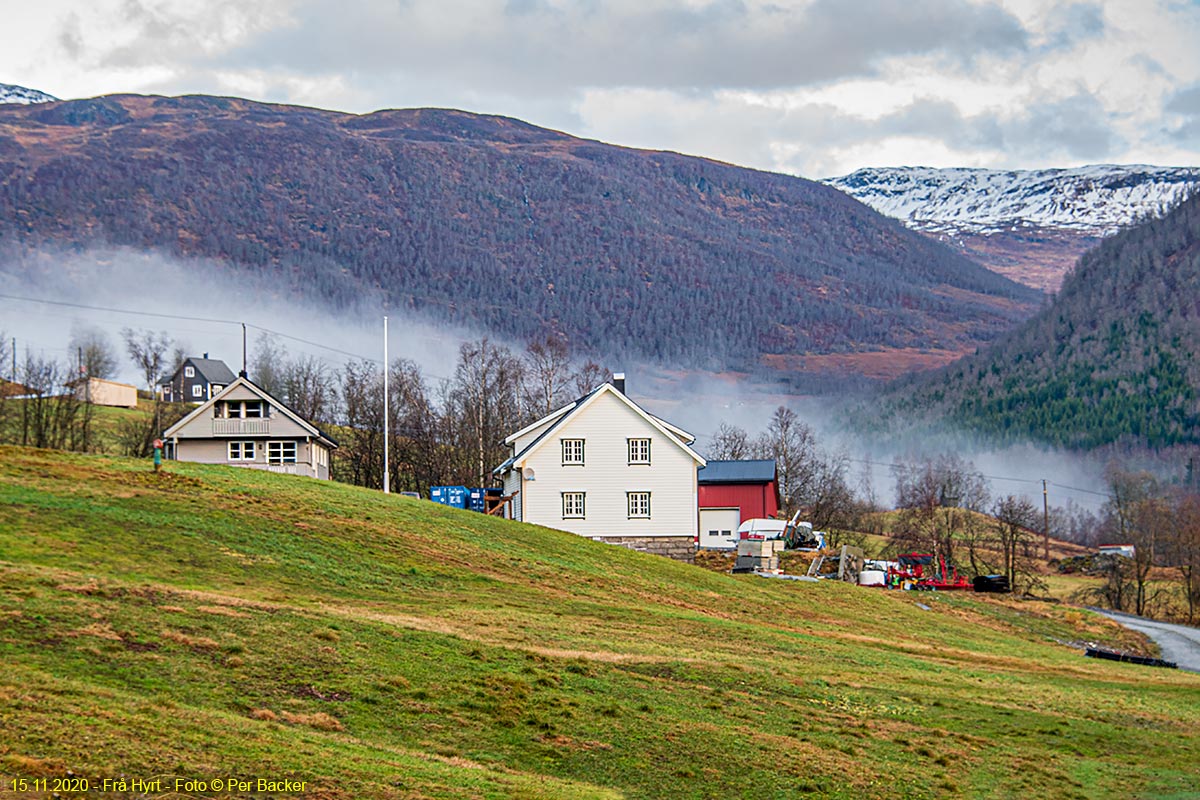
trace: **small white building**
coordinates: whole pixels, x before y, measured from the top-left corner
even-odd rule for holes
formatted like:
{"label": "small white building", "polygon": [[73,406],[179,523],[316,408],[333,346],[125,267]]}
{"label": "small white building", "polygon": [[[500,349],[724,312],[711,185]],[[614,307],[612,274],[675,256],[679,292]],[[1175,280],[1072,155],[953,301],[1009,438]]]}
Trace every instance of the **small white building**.
{"label": "small white building", "polygon": [[694,558],[697,527],[697,468],[707,462],[690,447],[696,437],[646,412],[624,394],[624,376],[618,372],[612,383],[604,383],[584,396],[506,438],[513,455],[493,472],[503,482],[505,495],[516,494],[510,507],[513,518],[640,550],[687,560]]}
{"label": "small white building", "polygon": [[328,480],[331,451],[337,447],[336,442],[243,375],[164,432],[165,455],[168,459],[251,468]]}
{"label": "small white building", "polygon": [[76,400],[95,405],[129,408],[137,408],[137,388],[132,385],[94,377],[78,379],[67,384],[72,388]]}

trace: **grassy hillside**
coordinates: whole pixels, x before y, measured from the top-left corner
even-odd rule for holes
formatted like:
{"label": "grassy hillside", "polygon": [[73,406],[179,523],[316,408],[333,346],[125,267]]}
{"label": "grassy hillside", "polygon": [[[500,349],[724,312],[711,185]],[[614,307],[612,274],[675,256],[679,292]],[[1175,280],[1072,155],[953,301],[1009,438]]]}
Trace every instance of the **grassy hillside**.
{"label": "grassy hillside", "polygon": [[727,576],[563,534],[350,487],[230,468],[175,464],[160,475],[131,460],[0,447],[0,775],[29,776],[246,778],[306,780],[306,794],[323,797],[769,797],[800,796],[1009,797],[1183,796],[1194,789],[1200,754],[1200,676],[1086,659],[1058,641],[1111,636],[1111,623],[1071,609]]}

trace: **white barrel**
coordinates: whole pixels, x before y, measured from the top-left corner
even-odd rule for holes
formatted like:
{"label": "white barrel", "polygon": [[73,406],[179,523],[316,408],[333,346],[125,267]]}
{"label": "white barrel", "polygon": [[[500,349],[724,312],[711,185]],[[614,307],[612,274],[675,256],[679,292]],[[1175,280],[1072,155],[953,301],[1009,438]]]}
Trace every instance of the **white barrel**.
{"label": "white barrel", "polygon": [[859,573],[859,585],[868,586],[881,586],[885,585],[886,579],[886,573],[881,570],[864,570]]}

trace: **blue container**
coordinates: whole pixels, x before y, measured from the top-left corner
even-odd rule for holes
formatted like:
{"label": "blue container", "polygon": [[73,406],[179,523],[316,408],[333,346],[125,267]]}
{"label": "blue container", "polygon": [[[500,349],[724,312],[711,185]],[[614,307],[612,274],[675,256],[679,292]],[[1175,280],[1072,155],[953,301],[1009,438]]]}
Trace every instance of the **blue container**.
{"label": "blue container", "polygon": [[486,491],[481,488],[474,488],[469,491],[466,507],[470,510],[481,513],[486,513]]}
{"label": "blue container", "polygon": [[464,486],[433,486],[430,490],[430,498],[433,502],[457,508],[465,508],[469,497],[469,490]]}

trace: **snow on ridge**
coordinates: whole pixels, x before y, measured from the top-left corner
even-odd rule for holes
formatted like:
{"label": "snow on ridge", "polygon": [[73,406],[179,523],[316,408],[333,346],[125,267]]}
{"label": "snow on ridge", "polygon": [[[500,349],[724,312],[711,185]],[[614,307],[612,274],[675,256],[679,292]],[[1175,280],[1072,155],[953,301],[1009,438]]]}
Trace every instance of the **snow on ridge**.
{"label": "snow on ridge", "polygon": [[58,98],[43,92],[20,86],[0,83],[0,104],[32,104],[56,101]]}
{"label": "snow on ridge", "polygon": [[861,169],[849,175],[824,181],[886,215],[898,218],[915,228],[928,231],[985,233],[1031,226],[1071,230],[1105,236],[1142,218],[1168,210],[1200,187],[1200,168],[1138,165],[1090,165],[1085,167],[1035,170],[995,170],[972,168],[887,167]]}

